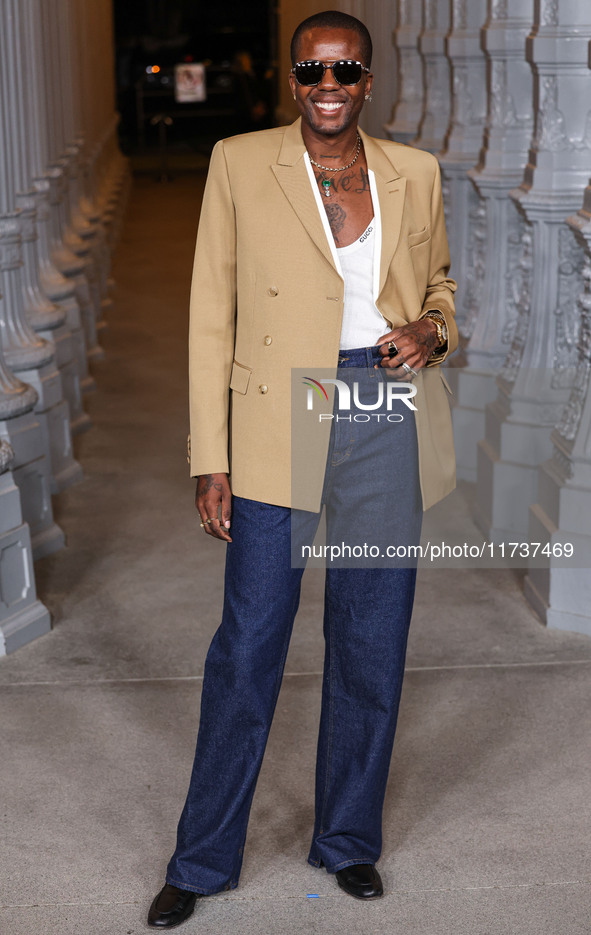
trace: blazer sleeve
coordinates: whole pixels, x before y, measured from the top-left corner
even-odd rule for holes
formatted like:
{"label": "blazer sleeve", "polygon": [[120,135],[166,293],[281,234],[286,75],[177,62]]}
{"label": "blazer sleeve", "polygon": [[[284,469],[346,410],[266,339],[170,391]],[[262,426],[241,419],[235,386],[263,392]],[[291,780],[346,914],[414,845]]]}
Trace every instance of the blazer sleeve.
{"label": "blazer sleeve", "polygon": [[229,387],[234,351],[236,307],[236,230],[235,213],[223,142],[219,141],[213,149],[203,199],[197,237],[191,288],[189,337],[190,475],[229,472],[228,435],[229,415]]}
{"label": "blazer sleeve", "polygon": [[457,288],[456,282],[448,276],[451,263],[445,224],[440,169],[436,159],[431,201],[431,219],[432,241],[429,280],[420,317],[432,310],[438,310],[444,315],[448,334],[447,348],[426,366],[438,365],[458,347],[458,333],[455,316],[454,294]]}

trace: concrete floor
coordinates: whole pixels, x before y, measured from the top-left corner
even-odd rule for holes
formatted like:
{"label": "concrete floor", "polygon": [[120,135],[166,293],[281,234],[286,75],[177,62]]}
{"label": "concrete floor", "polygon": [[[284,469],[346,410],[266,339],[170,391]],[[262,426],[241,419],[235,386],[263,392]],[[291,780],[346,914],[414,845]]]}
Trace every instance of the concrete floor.
{"label": "concrete floor", "polygon": [[[186,306],[201,179],[181,176],[166,187],[138,179],[115,265],[116,307],[102,339],[107,358],[94,369],[99,389],[87,402],[95,428],[75,442],[86,480],[59,497],[55,509],[69,548],[37,564],[38,589],[54,618],[53,632],[0,662],[1,739],[0,798],[1,932],[5,935],[130,935],[144,931],[147,906],[162,883],[188,781],[195,740],[202,669],[206,649],[219,620],[223,546],[204,537],[197,523],[185,459],[187,420],[185,364]],[[342,893],[331,876],[305,863],[313,821],[313,773],[322,665],[321,606],[322,572],[308,572],[272,733],[254,801],[240,886],[231,893],[205,899],[182,931],[203,933],[357,935],[549,935],[589,933],[591,897],[589,857],[591,731],[591,639],[544,629],[523,600],[519,575],[506,571],[426,569],[420,576],[399,726],[386,805],[382,873],[387,895],[367,905]],[[474,535],[467,505],[471,490],[463,488],[438,511],[457,535]]]}

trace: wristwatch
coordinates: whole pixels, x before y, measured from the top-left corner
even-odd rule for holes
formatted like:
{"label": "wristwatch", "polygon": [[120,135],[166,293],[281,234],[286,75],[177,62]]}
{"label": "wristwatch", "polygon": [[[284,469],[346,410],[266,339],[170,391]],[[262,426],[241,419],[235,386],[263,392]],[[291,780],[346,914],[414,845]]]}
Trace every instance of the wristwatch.
{"label": "wristwatch", "polygon": [[437,329],[438,347],[439,348],[446,344],[448,339],[448,334],[445,319],[442,313],[436,310],[433,310],[426,313],[424,317],[433,321]]}

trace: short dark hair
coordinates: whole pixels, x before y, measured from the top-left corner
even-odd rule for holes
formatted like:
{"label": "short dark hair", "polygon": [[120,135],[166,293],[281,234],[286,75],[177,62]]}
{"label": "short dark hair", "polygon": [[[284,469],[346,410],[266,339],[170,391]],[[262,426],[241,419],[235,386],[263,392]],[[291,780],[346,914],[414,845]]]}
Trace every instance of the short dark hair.
{"label": "short dark hair", "polygon": [[292,66],[298,61],[298,50],[301,39],[304,33],[311,29],[321,28],[326,29],[347,29],[355,32],[359,38],[363,62],[367,67],[371,67],[371,62],[373,49],[371,37],[367,28],[360,20],[348,14],[339,11],[329,10],[312,15],[301,22],[294,32],[291,42],[290,50]]}

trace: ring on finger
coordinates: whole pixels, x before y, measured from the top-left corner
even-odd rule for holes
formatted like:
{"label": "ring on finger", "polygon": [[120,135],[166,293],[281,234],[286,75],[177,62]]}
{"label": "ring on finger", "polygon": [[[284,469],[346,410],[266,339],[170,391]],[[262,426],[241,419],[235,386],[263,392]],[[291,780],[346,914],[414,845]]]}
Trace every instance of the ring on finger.
{"label": "ring on finger", "polygon": [[402,362],[401,366],[407,374],[412,374],[413,376],[417,376],[417,371],[416,371],[405,362]]}
{"label": "ring on finger", "polygon": [[390,356],[394,356],[398,353],[398,349],[397,346],[394,341],[390,341],[387,345],[388,349],[390,353]]}

